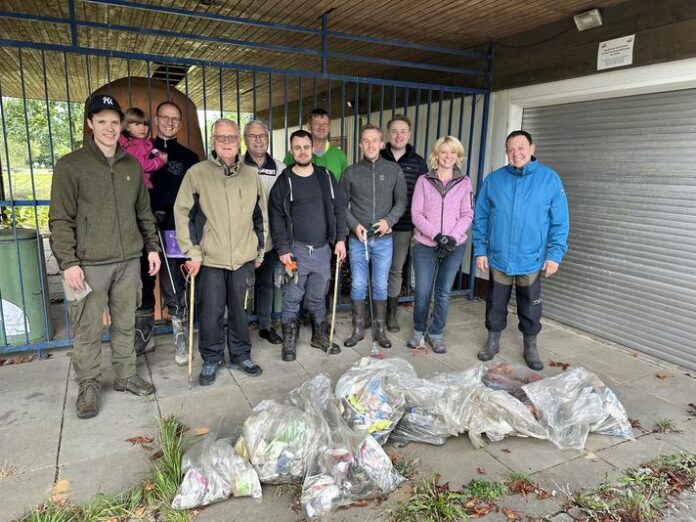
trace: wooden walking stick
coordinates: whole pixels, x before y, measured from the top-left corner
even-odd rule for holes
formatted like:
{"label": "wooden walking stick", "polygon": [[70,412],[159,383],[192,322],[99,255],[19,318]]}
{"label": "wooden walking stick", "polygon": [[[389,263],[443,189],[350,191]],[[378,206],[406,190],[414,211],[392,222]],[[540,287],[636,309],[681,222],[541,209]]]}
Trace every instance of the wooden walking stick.
{"label": "wooden walking stick", "polygon": [[192,369],[193,353],[194,316],[195,290],[195,275],[191,275],[190,286],[189,320],[188,345],[188,369],[189,387],[192,389],[193,385]]}
{"label": "wooden walking stick", "polygon": [[333,343],[334,333],[335,327],[336,313],[338,297],[339,277],[339,271],[341,262],[341,258],[337,257],[335,270],[333,298],[332,311],[330,331],[329,340],[329,346],[331,347]]}

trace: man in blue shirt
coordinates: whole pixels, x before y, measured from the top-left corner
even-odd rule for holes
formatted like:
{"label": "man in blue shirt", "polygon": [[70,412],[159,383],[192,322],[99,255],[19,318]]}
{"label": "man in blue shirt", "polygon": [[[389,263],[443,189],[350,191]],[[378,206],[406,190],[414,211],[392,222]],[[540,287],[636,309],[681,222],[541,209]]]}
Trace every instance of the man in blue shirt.
{"label": "man in blue shirt", "polygon": [[485,361],[492,359],[499,350],[500,335],[507,325],[507,308],[513,284],[515,285],[519,328],[523,335],[524,357],[529,367],[535,370],[544,369],[537,348],[537,335],[541,329],[541,272],[546,278],[555,274],[567,249],[569,226],[568,204],[561,180],[556,172],[536,160],[534,143],[529,133],[520,130],[510,133],[506,140],[506,148],[509,164],[493,172],[485,178],[477,198],[473,229],[473,247],[477,267],[481,272],[490,271],[486,305],[486,327],[489,333],[486,345],[478,354],[479,359]]}

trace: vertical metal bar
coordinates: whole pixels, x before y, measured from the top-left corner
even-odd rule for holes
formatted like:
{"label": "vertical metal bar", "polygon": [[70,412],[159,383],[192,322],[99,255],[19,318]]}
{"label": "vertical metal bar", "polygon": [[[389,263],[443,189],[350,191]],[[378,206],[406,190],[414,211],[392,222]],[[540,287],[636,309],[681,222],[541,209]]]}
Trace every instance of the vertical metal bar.
{"label": "vertical metal bar", "polygon": [[74,47],[78,47],[78,42],[77,25],[75,5],[75,0],[69,0],[69,13],[70,19],[71,41],[71,45]]}
{"label": "vertical metal bar", "polygon": [[380,87],[380,91],[379,112],[379,127],[382,128],[383,126],[383,120],[384,102],[385,86],[383,83]]}
{"label": "vertical metal bar", "polygon": [[[340,123],[340,137],[341,143],[345,149],[347,149],[345,137],[345,118],[346,96],[346,86],[345,81],[342,81],[341,88],[341,100]],[[344,152],[348,152],[344,150]]]}
{"label": "vertical metal bar", "polygon": [[288,78],[286,73],[284,76],[284,118],[285,138],[286,156],[289,149],[289,131],[288,126],[289,128],[288,113]]}
{"label": "vertical metal bar", "polygon": [[393,85],[392,91],[392,95],[391,114],[391,118],[393,118],[396,112],[397,102],[397,87]]}
{"label": "vertical metal bar", "polygon": [[202,79],[202,91],[203,103],[204,125],[205,148],[206,156],[207,157],[209,153],[208,129],[207,116],[207,100],[206,93],[207,89],[206,80],[206,73],[205,66],[201,67]]}
{"label": "vertical metal bar", "polygon": [[317,107],[318,96],[318,92],[317,77],[313,78],[313,108]]}
{"label": "vertical metal bar", "polygon": [[[418,139],[419,121],[420,103],[421,89],[417,87],[416,94],[416,100],[414,120],[413,143],[415,150],[417,147]],[[423,153],[423,157],[427,157],[427,155]]]}
{"label": "vertical metal bar", "polygon": [[47,75],[45,55],[45,51],[43,49],[41,52],[42,61],[43,79],[45,99],[47,120],[47,124],[49,136],[49,141],[51,164],[52,168],[55,164],[54,147],[54,143],[52,134],[51,115],[49,100],[49,95],[47,81]]}
{"label": "vertical metal bar", "polygon": [[[2,131],[6,162],[6,166],[8,174],[8,187],[10,200],[11,224],[13,231],[15,227],[14,198],[11,174],[11,168],[7,130],[5,118],[4,101],[2,86],[2,79],[0,76],[0,118],[2,125]],[[0,317],[4,342],[2,346],[7,347],[9,343],[8,342],[5,327],[4,311],[2,308],[2,303],[1,288],[0,291]]]}
{"label": "vertical metal bar", "polygon": [[[184,78],[184,87],[186,99],[185,107],[185,111],[187,134],[187,142],[189,147],[191,147],[191,120],[189,112],[189,97],[188,68]],[[204,157],[200,159],[205,159]]]}
{"label": "vertical metal bar", "polygon": [[[458,136],[461,141],[463,138],[462,134],[463,130],[463,122],[464,108],[466,97],[463,93],[460,97],[459,119],[458,126]],[[468,169],[467,172],[468,174]]]}
{"label": "vertical metal bar", "polygon": [[72,152],[74,149],[74,134],[72,112],[70,95],[70,91],[68,69],[67,62],[68,60],[67,55],[64,51],[63,55],[64,59],[64,76],[66,88],[66,95],[67,105],[69,124],[70,147]]}
{"label": "vertical metal bar", "polygon": [[438,94],[438,106],[437,123],[436,134],[435,139],[438,139],[441,135],[442,112],[443,105],[442,100],[443,96],[443,92],[441,89]]}
{"label": "vertical metal bar", "polygon": [[92,88],[91,77],[90,58],[89,55],[86,55],[85,58],[86,63],[87,85],[88,91],[90,96],[91,96],[93,92]]}
{"label": "vertical metal bar", "polygon": [[240,76],[238,68],[236,71],[236,120],[238,124],[241,119],[241,104],[240,81]]}
{"label": "vertical metal bar", "polygon": [[323,75],[326,75],[328,71],[327,62],[327,55],[328,51],[327,42],[327,35],[328,13],[324,12],[321,16],[321,50],[322,72]]}
{"label": "vertical metal bar", "polygon": [[300,129],[302,129],[303,123],[303,80],[301,76],[298,78],[299,82],[299,94],[298,103],[299,101],[298,110],[298,125]]}
{"label": "vertical metal bar", "polygon": [[[130,59],[127,59],[126,64],[127,73],[128,95],[128,103],[129,107],[133,107],[132,97],[131,74],[131,70]],[[150,119],[152,116],[152,114],[150,114]]]}
{"label": "vertical metal bar", "polygon": [[270,154],[273,158],[273,151],[274,147],[273,138],[273,112],[272,89],[272,76],[270,72],[268,75],[268,116],[269,138],[269,142]]}
{"label": "vertical metal bar", "polygon": [[454,91],[450,92],[449,108],[448,125],[448,129],[447,133],[448,135],[452,135],[453,120],[454,104]]}
{"label": "vertical metal bar", "polygon": [[372,85],[369,81],[366,86],[368,90],[367,97],[366,123],[370,123],[371,121],[371,117],[372,95]]}
{"label": "vertical metal bar", "polygon": [[112,95],[111,77],[110,72],[110,61],[108,55],[105,59],[105,77],[106,75],[108,93],[111,97]]}
{"label": "vertical metal bar", "polygon": [[146,63],[147,86],[148,96],[148,114],[152,114],[153,109],[152,96],[151,74],[150,67],[150,63],[148,60]]}
{"label": "vertical metal bar", "polygon": [[224,113],[223,106],[224,108],[223,91],[223,70],[220,66],[218,78],[219,96],[220,118],[224,117]]}
{"label": "vertical metal bar", "polygon": [[167,100],[171,99],[170,84],[169,63],[165,64],[165,72],[166,98]]}
{"label": "vertical metal bar", "polygon": [[432,103],[432,90],[428,89],[426,113],[426,125],[424,147],[425,152],[423,157],[428,157],[428,149],[430,134],[431,107]]}
{"label": "vertical metal bar", "polygon": [[332,82],[329,78],[327,86],[328,91],[327,92],[327,103],[328,107],[327,111],[332,112]]}
{"label": "vertical metal bar", "polygon": [[404,116],[408,117],[408,110],[409,94],[410,90],[408,87],[404,89],[403,102],[403,112]]}
{"label": "vertical metal bar", "polygon": [[[473,139],[475,127],[476,100],[476,95],[471,95],[471,111],[468,142],[467,167],[466,165],[468,175],[471,175],[471,158],[473,150]],[[463,97],[462,106],[464,103],[464,99]]]}
{"label": "vertical metal bar", "polygon": [[[256,90],[256,72],[254,69],[252,72],[252,109],[253,117],[255,120],[257,111]],[[240,123],[241,125],[241,122],[237,122]]]}
{"label": "vertical metal bar", "polygon": [[359,108],[359,83],[356,81],[354,84],[355,99],[355,103],[353,108],[354,118],[354,139],[353,158],[353,162],[357,163],[359,156],[359,129],[360,125]]}

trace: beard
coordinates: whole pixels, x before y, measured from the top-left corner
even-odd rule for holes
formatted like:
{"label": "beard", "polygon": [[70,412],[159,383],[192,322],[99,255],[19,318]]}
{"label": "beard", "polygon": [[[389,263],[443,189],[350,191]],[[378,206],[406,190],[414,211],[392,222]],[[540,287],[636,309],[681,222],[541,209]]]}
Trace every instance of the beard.
{"label": "beard", "polygon": [[304,161],[299,161],[295,160],[295,164],[300,167],[306,167],[312,164],[311,158],[310,160]]}

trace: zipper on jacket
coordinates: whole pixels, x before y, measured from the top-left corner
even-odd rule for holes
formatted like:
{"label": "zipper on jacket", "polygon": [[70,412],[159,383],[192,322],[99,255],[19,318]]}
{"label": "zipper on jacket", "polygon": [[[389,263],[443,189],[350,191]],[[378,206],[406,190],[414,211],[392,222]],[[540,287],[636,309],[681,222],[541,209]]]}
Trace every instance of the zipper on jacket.
{"label": "zipper on jacket", "polygon": [[112,194],[116,215],[116,221],[118,229],[119,237],[119,242],[121,249],[122,256],[122,261],[125,260],[125,249],[123,243],[123,238],[121,228],[121,222],[116,195],[116,185],[115,183],[113,166],[110,166],[110,171],[112,187]]}
{"label": "zipper on jacket", "polygon": [[375,168],[375,163],[377,163],[373,161],[372,164],[372,175],[373,195],[372,193],[373,199],[373,206],[372,204],[373,210],[373,214],[372,222],[370,225],[374,224],[376,221],[376,191]]}

